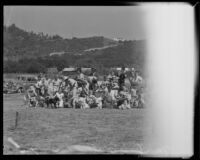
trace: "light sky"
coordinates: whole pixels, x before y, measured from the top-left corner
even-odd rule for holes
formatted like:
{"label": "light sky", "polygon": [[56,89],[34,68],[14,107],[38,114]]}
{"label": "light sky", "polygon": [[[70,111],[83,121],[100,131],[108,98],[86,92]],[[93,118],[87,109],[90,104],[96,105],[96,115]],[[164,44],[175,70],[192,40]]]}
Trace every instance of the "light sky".
{"label": "light sky", "polygon": [[37,33],[42,32],[46,34],[53,35],[58,34],[64,38],[81,37],[100,36],[104,36],[110,38],[119,38],[135,40],[144,39],[146,38],[145,33],[144,19],[147,14],[144,9],[140,6],[4,6],[4,25],[8,26],[14,23],[17,26],[28,31],[32,31]]}

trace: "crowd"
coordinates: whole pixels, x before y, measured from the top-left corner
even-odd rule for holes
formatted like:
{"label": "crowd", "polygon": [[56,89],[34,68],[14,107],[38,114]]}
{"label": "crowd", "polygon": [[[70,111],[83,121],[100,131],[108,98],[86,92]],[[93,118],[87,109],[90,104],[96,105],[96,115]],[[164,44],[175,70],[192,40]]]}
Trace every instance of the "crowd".
{"label": "crowd", "polygon": [[4,94],[17,93],[21,93],[25,90],[23,90],[23,86],[21,84],[11,81],[3,81],[3,92]]}
{"label": "crowd", "polygon": [[123,67],[119,72],[115,73],[114,71],[105,76],[103,80],[100,80],[94,71],[88,76],[84,75],[79,69],[77,77],[64,76],[60,75],[53,78],[40,74],[37,79],[37,82],[28,89],[24,98],[28,104],[29,107],[35,107],[60,108],[84,108],[82,109],[91,108],[109,108],[128,109],[136,107],[143,107],[145,103],[144,99],[144,95],[143,78],[139,75],[137,71],[133,70],[131,72],[127,73]]}

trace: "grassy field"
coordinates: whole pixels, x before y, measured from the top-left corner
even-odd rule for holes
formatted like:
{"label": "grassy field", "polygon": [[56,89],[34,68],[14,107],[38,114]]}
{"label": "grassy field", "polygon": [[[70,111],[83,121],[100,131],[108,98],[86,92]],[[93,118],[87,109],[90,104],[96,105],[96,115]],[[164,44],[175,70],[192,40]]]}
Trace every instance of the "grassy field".
{"label": "grassy field", "polygon": [[[32,108],[26,108],[23,104],[23,96],[19,94],[14,94],[12,95],[4,95],[3,131],[4,143],[4,154],[19,154],[19,151],[12,146],[7,140],[9,136],[22,147],[27,148],[36,148],[40,150],[40,154],[50,154],[54,150],[60,150],[56,153],[78,153],[74,151],[69,152],[70,148],[75,148],[78,146],[89,146],[100,150],[104,153],[110,153],[116,150],[138,150],[142,151],[144,148],[144,137],[148,132],[148,126],[145,126],[144,120],[146,109],[119,110],[115,109],[101,109],[103,110],[93,109],[84,110],[78,109],[64,109],[66,108],[58,109]],[[19,114],[18,125],[14,129],[16,110]]]}

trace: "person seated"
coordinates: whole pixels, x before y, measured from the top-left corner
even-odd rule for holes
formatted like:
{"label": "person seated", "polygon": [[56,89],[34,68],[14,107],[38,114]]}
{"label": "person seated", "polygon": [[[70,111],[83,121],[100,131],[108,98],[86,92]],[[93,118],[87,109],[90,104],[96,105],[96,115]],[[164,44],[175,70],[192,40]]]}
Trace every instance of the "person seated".
{"label": "person seated", "polygon": [[86,97],[79,97],[78,103],[79,102],[81,110],[82,109],[89,109],[90,107],[86,101]]}
{"label": "person seated", "polygon": [[130,109],[131,107],[130,106],[130,102],[129,104],[128,100],[121,101],[121,104],[119,105],[119,109]]}
{"label": "person seated", "polygon": [[118,106],[124,103],[124,102],[126,99],[128,104],[131,100],[131,94],[130,94],[125,86],[123,86],[121,91],[119,93],[117,97],[118,102]]}
{"label": "person seated", "polygon": [[57,98],[58,96],[59,102],[58,107],[61,108],[65,107],[64,106],[64,93],[62,93],[61,89],[57,92],[56,93]]}
{"label": "person seated", "polygon": [[136,71],[135,73],[136,73],[135,81],[136,83],[140,83],[140,85],[143,81],[143,79],[140,75],[139,77],[139,72]]}
{"label": "person seated", "polygon": [[137,89],[137,93],[138,107],[142,108],[143,106],[144,108],[145,103],[144,96],[143,87],[141,87],[138,91]]}
{"label": "person seated", "polygon": [[36,107],[37,106],[37,102],[36,97],[38,96],[35,90],[34,86],[29,86],[31,87],[27,90],[27,94],[29,102],[29,107]]}

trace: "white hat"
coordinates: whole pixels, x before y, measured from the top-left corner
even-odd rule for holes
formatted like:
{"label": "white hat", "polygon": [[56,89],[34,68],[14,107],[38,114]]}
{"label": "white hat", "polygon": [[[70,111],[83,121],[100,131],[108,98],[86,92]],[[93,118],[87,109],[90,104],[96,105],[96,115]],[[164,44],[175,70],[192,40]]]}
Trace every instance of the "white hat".
{"label": "white hat", "polygon": [[114,85],[113,88],[118,89],[119,88],[118,84],[114,83],[112,84]]}
{"label": "white hat", "polygon": [[69,77],[68,76],[64,76],[64,80],[68,79]]}
{"label": "white hat", "polygon": [[30,90],[34,90],[34,86],[32,84],[30,87]]}

